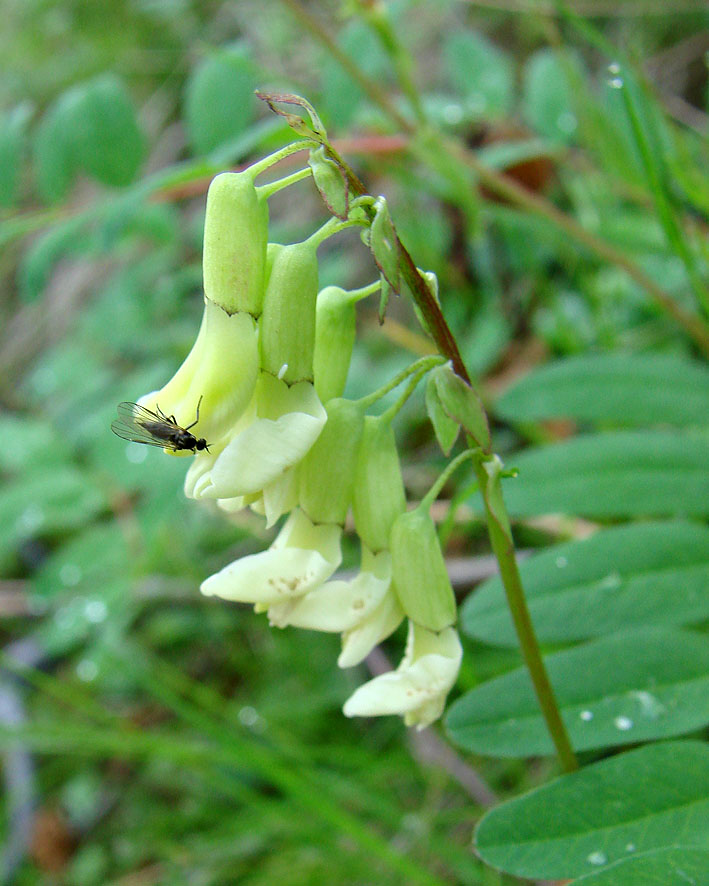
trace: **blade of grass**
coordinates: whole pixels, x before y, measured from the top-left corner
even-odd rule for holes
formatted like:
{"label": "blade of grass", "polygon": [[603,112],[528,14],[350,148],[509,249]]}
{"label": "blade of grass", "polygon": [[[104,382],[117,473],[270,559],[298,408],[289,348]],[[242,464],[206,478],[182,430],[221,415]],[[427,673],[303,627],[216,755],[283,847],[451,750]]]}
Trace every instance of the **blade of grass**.
{"label": "blade of grass", "polygon": [[305,775],[302,765],[283,763],[282,757],[265,744],[257,744],[254,739],[244,740],[232,731],[225,730],[223,721],[213,719],[202,709],[181,697],[170,684],[179,673],[164,662],[134,649],[120,661],[122,666],[131,668],[134,677],[142,683],[144,688],[191,725],[213,738],[234,765],[248,764],[266,781],[292,797],[294,801],[343,833],[348,835],[365,850],[407,878],[407,882],[431,886],[442,886],[441,880],[405,855],[401,854],[351,814],[330,801],[327,789],[323,790],[309,772]]}

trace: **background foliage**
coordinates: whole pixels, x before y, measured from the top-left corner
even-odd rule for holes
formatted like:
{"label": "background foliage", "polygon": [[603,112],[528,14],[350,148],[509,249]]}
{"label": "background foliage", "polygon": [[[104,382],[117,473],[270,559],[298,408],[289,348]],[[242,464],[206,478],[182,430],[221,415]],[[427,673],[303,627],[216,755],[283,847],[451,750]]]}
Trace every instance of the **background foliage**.
{"label": "background foliage", "polygon": [[[287,2],[9,2],[0,41],[6,72],[0,87],[0,398],[0,609],[4,647],[0,707],[4,759],[3,878],[19,884],[503,883],[518,878],[572,878],[600,884],[645,883],[648,869],[663,882],[704,882],[709,865],[707,725],[709,517],[707,217],[707,14],[700,3],[576,3],[562,15],[543,3],[388,2],[389,32],[369,3],[309,5],[339,46],[413,125],[406,135]],[[291,136],[252,96],[255,87],[306,94],[373,194],[385,193],[402,238],[420,266],[438,273],[442,304],[494,418],[495,446],[520,475],[505,486],[520,548],[544,550],[524,562],[523,579],[560,705],[584,769],[559,780],[496,578],[468,593],[489,568],[479,502],[464,483],[438,515],[461,597],[467,656],[446,728],[407,736],[398,720],[347,722],[340,705],[365,675],[333,670],[336,638],[268,629],[262,616],[198,594],[199,581],[228,561],[269,543],[260,518],[242,513],[233,523],[182,498],[183,461],[116,440],[108,430],[116,403],[161,385],[188,350],[199,320],[204,193],[211,175],[281,146]],[[405,300],[396,300],[380,329],[375,305],[364,305],[348,393],[360,396],[430,347]],[[399,424],[409,495],[416,499],[443,465],[419,397]],[[296,240],[326,217],[313,187],[306,182],[273,199],[271,239]],[[358,287],[375,272],[356,235],[347,232],[322,250],[322,281]],[[467,151],[464,168],[444,166],[422,120]],[[511,796],[478,825],[476,858],[469,842],[486,806]]]}

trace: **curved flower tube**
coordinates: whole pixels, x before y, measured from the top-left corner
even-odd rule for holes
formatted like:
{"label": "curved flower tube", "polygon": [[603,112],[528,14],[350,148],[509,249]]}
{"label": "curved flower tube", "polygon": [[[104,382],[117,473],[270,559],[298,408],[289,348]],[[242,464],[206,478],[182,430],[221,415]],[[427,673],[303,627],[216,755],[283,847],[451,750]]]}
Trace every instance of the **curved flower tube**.
{"label": "curved flower tube", "polygon": [[225,445],[221,449],[213,446],[211,453],[200,453],[193,460],[185,481],[185,494],[191,498],[229,499],[261,492],[304,457],[319,435],[328,417],[311,382],[301,382],[290,385],[266,372],[260,372],[253,399],[232,430]]}
{"label": "curved flower tube", "polygon": [[172,378],[161,389],[145,395],[139,399],[138,404],[154,411],[158,406],[166,415],[174,415],[178,425],[185,427],[195,421],[198,404],[200,408],[199,421],[195,433],[206,438],[210,448],[223,446],[231,430],[251,401],[257,383],[259,362],[257,329],[254,319],[247,313],[228,314],[217,304],[205,298],[203,318],[197,338],[189,354]]}
{"label": "curved flower tube", "polygon": [[202,593],[221,597],[228,600],[255,604],[259,611],[307,593],[327,581],[341,563],[340,543],[342,528],[334,524],[315,525],[298,509],[294,509],[269,550],[240,558],[203,582],[201,586]]}
{"label": "curved flower tube", "polygon": [[410,621],[405,655],[397,670],[378,676],[357,689],[344,705],[343,711],[346,716],[374,716],[396,714],[403,716],[406,725],[423,729],[437,719],[443,711],[447,695],[456,680],[462,657],[462,648],[456,630],[451,627],[436,633],[416,625]]}

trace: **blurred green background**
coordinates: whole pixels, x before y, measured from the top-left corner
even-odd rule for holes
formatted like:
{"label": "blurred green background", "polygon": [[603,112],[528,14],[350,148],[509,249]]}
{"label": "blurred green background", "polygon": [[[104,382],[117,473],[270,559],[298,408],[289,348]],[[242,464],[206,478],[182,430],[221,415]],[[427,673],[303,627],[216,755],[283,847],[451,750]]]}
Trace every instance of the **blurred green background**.
{"label": "blurred green background", "polygon": [[[134,399],[168,379],[193,342],[201,312],[201,241],[206,187],[212,174],[257,158],[291,140],[284,126],[252,95],[255,88],[304,94],[316,106],[337,146],[375,194],[385,193],[400,234],[419,266],[438,273],[443,308],[495,417],[495,398],[516,378],[552,357],[633,351],[690,357],[700,345],[666,308],[656,290],[696,317],[701,262],[707,262],[707,67],[709,13],[701,2],[577,0],[564,16],[543,0],[384,3],[397,45],[388,44],[372,2],[305,4],[344,52],[410,120],[427,120],[498,177],[454,182],[425,138],[405,136],[384,109],[365,95],[290,2],[250,2],[3,0],[0,99],[0,612],[4,653],[0,701],[4,763],[2,883],[66,885],[512,883],[479,864],[470,850],[472,828],[485,805],[547,779],[553,763],[457,757],[438,727],[409,736],[397,718],[348,722],[339,708],[369,670],[337,671],[338,637],[268,627],[263,615],[198,594],[200,580],[238,556],[263,549],[273,536],[251,512],[227,518],[182,497],[185,461],[114,438],[108,429],[118,401]],[[363,305],[348,392],[362,395],[431,347],[402,298],[379,328],[376,303]],[[418,498],[443,466],[420,397],[403,413],[398,426],[409,496]],[[312,185],[304,181],[271,200],[271,240],[293,241],[309,233],[327,217]],[[355,287],[375,279],[374,267],[355,233],[347,232],[321,249],[321,282]],[[445,526],[449,556],[481,555],[458,585],[464,597],[488,551],[482,524],[464,507]],[[518,664],[518,655],[468,640],[459,691]],[[520,430],[499,418],[494,431],[500,451],[569,434],[564,423]],[[518,526],[519,544],[532,548],[573,532],[550,521]],[[521,189],[522,199],[500,196],[500,175]],[[404,644],[398,633],[383,651],[396,664]],[[345,567],[357,565],[355,539],[345,545]]]}

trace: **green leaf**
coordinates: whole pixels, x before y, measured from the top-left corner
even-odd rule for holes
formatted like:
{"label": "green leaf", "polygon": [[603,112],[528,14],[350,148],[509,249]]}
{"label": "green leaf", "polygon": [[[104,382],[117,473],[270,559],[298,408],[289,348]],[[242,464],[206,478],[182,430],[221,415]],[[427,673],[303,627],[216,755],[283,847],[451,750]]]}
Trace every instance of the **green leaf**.
{"label": "green leaf", "polygon": [[[674,522],[623,526],[601,531],[586,539],[552,547],[520,564],[521,577],[537,636],[542,643],[563,643],[645,625],[680,625],[696,623],[709,618],[709,530],[703,526]],[[483,583],[466,601],[461,610],[462,629],[471,636],[489,643],[514,646],[517,642],[502,584],[497,576]]]}
{"label": "green leaf", "polygon": [[[709,720],[709,644],[702,635],[646,627],[638,631],[621,633],[544,657],[548,672],[574,750],[581,751],[676,736],[703,727]],[[467,750],[492,756],[510,757],[554,754],[554,750],[526,668],[520,668],[480,685],[455,702],[448,712],[447,727],[453,741]]]}
{"label": "green leaf", "polygon": [[503,117],[511,110],[514,86],[514,70],[510,58],[483,36],[472,31],[454,31],[445,39],[444,52],[448,79],[455,91],[465,99],[472,114],[479,117]]}
{"label": "green leaf", "polygon": [[133,181],[144,156],[144,143],[130,97],[123,83],[112,74],[105,74],[76,88],[76,98],[67,122],[71,129],[71,147],[76,164],[104,184],[123,187]]}
{"label": "green leaf", "polygon": [[130,565],[128,545],[123,532],[117,525],[113,524],[91,526],[63,545],[47,559],[35,576],[34,590],[43,597],[49,598],[68,589],[84,590],[93,594],[99,594],[107,578],[114,580],[130,573]]}
{"label": "green leaf", "polygon": [[[322,103],[327,113],[329,125],[338,130],[346,129],[357,115],[365,97],[359,85],[354,81],[337,60],[328,52],[318,67],[321,73]],[[361,21],[351,20],[338,34],[337,42],[341,49],[372,77],[380,81],[385,81],[391,69],[387,55],[373,30]]]}
{"label": "green leaf", "polygon": [[0,206],[7,207],[11,206],[15,201],[17,194],[20,176],[22,157],[25,147],[27,124],[32,112],[30,104],[26,102],[0,115]]}
{"label": "green leaf", "polygon": [[488,864],[521,877],[553,879],[579,876],[626,858],[630,852],[645,852],[680,844],[709,849],[709,746],[689,741],[649,745],[596,763],[501,805],[485,815],[477,827],[475,841],[478,854]]}
{"label": "green leaf", "polygon": [[600,871],[585,875],[573,882],[589,886],[709,886],[709,851],[690,847],[678,847],[652,851],[621,860]]}
{"label": "green leaf", "polygon": [[184,101],[184,113],[189,139],[196,156],[206,154],[225,143],[238,137],[245,131],[253,119],[255,106],[254,89],[256,85],[251,61],[243,51],[236,49],[221,49],[208,56],[192,73],[187,82]]}
{"label": "green leaf", "polygon": [[56,264],[67,255],[90,252],[95,246],[95,236],[87,231],[87,219],[80,215],[56,224],[33,242],[22,259],[18,268],[18,285],[21,296],[25,301],[34,301],[43,291]]}
{"label": "green leaf", "polygon": [[49,201],[57,201],[64,197],[74,178],[77,169],[81,168],[103,183],[115,186],[124,186],[133,180],[144,156],[144,143],[128,93],[121,81],[112,74],[106,74],[87,82],[78,84],[62,94],[45,115],[35,135],[34,151],[40,194]]}
{"label": "green leaf", "polygon": [[522,422],[561,417],[593,422],[609,422],[622,425],[709,425],[709,370],[702,364],[673,356],[653,354],[609,354],[573,357],[548,364],[530,373],[503,394],[496,404],[496,413],[511,422]]}
{"label": "green leaf", "polygon": [[522,108],[525,119],[537,132],[555,141],[566,142],[570,141],[576,131],[578,125],[572,86],[567,75],[567,65],[577,64],[576,59],[568,56],[565,65],[556,52],[546,48],[537,51],[526,62],[523,72],[523,85]]}
{"label": "green leaf", "polygon": [[42,465],[46,470],[48,465],[71,459],[71,449],[55,427],[48,421],[18,414],[0,414],[0,439],[5,440],[17,441],[17,445],[0,447],[0,473],[18,473],[31,467]]}
{"label": "green leaf", "polygon": [[71,90],[59,97],[46,112],[34,134],[33,143],[34,166],[39,192],[43,199],[49,202],[57,202],[65,196],[75,177],[76,165],[74,154],[70,139],[71,128],[69,121],[77,96],[75,91]]}
{"label": "green leaf", "polygon": [[0,496],[0,524],[3,528],[0,538],[0,557],[4,557],[11,553],[19,543],[31,538],[45,537],[74,529],[86,523],[103,509],[106,503],[103,495],[85,476],[72,466],[53,464],[50,472],[43,466],[38,466],[36,472],[4,484]]}
{"label": "green leaf", "polygon": [[[558,513],[581,515],[596,518],[642,516],[709,515],[709,438],[703,435],[664,431],[620,432],[578,437],[555,445],[531,449],[513,458],[520,475],[504,485],[504,494],[509,512],[516,516]],[[479,499],[472,502],[479,508]]]}

